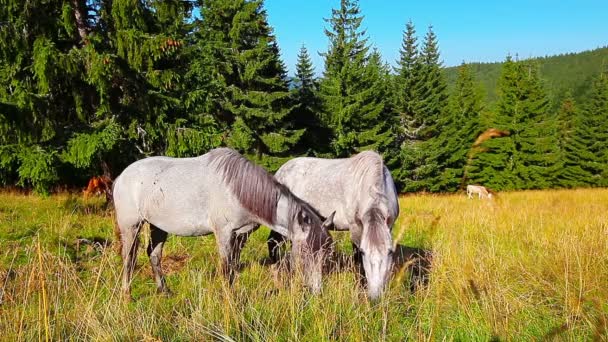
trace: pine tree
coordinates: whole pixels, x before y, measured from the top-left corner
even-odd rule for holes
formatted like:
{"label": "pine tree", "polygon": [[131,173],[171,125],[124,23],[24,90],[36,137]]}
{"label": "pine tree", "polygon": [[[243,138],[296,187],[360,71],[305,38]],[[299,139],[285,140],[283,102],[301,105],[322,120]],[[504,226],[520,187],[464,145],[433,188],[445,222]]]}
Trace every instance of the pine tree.
{"label": "pine tree", "polygon": [[[85,70],[88,85],[92,86],[98,97],[92,104],[94,111],[86,117],[85,126],[72,136],[63,155],[64,160],[80,168],[88,168],[107,164],[106,160],[110,160],[115,172],[134,160],[145,156],[167,154],[167,138],[174,135],[173,126],[182,119],[186,111],[181,100],[183,89],[182,81],[188,64],[183,46],[188,31],[186,24],[191,8],[191,4],[178,1],[152,2],[133,0],[115,0],[110,3],[101,1],[98,5],[99,19],[89,31],[96,33],[85,37],[86,43],[83,51],[89,66]],[[95,8],[87,2],[88,11]]]}
{"label": "pine tree", "polygon": [[489,140],[482,145],[471,164],[469,176],[476,182],[498,189],[514,189],[545,188],[551,186],[555,180],[558,164],[558,155],[556,138],[555,119],[549,116],[549,104],[540,80],[537,65],[512,61],[509,56],[503,66],[499,86],[499,100],[497,104],[497,112],[493,119],[493,127],[503,131],[508,131],[510,135]]}
{"label": "pine tree", "polygon": [[0,8],[0,70],[0,150],[1,181],[16,182],[25,186],[32,186],[37,192],[46,192],[51,185],[59,179],[58,168],[60,163],[59,152],[66,137],[83,118],[87,109],[84,99],[88,90],[81,74],[84,63],[79,51],[80,39],[78,35],[71,1],[21,1],[12,0],[3,2]]}
{"label": "pine tree", "polygon": [[296,105],[293,112],[296,127],[306,129],[306,130],[299,143],[297,148],[301,153],[312,154],[323,154],[329,152],[329,139],[332,133],[322,124],[321,111],[321,101],[318,94],[319,88],[318,80],[314,77],[314,71],[312,63],[306,47],[303,45],[300,49],[296,66],[296,70],[293,93],[294,102]]}
{"label": "pine tree", "polygon": [[421,52],[416,51],[416,43],[414,25],[409,21],[404,35],[399,68],[398,84],[403,89],[397,89],[397,99],[398,109],[402,114],[403,129],[405,140],[401,153],[401,169],[398,173],[398,178],[406,191],[435,191],[440,190],[437,186],[441,163],[440,154],[438,136],[440,132],[439,121],[445,113],[447,101],[446,83],[442,72],[437,40],[431,26],[426,35]]}
{"label": "pine tree", "polygon": [[438,158],[442,161],[442,172],[435,186],[444,191],[455,191],[462,188],[466,181],[465,168],[467,164],[470,150],[477,137],[481,132],[480,116],[482,109],[482,96],[476,86],[472,73],[467,65],[462,63],[459,69],[455,87],[450,97],[447,113],[440,121],[441,131],[438,141],[440,154]]}
{"label": "pine tree", "polygon": [[406,30],[403,34],[403,38],[398,65],[395,69],[396,73],[394,91],[395,95],[394,99],[395,107],[400,111],[402,130],[399,139],[399,143],[408,140],[416,140],[418,134],[417,130],[422,124],[421,118],[416,114],[420,112],[419,105],[419,95],[422,91],[422,66],[418,57],[418,48],[415,28],[413,23],[410,20],[406,25]]}
{"label": "pine tree", "polygon": [[587,172],[591,174],[591,184],[597,186],[608,186],[608,105],[608,69],[597,76],[592,85],[590,101],[583,115],[581,123],[586,134],[585,139],[588,144],[588,150],[591,155],[585,160],[581,161],[581,167]]}
{"label": "pine tree", "polygon": [[62,1],[10,1],[9,6],[0,7],[1,26],[0,87],[11,91],[0,93],[4,117],[12,121],[3,127],[7,133],[1,143],[4,179],[18,177],[20,184],[33,187],[42,193],[57,181],[70,184],[82,184],[86,177],[104,172],[116,174],[125,165],[142,156],[167,153],[167,136],[172,136],[171,128],[185,116],[186,109],[181,98],[184,89],[182,80],[189,64],[183,51],[184,37],[189,34],[188,19],[192,6],[189,2],[175,1],[153,2],[133,0],[68,0]]}
{"label": "pine tree", "polygon": [[325,32],[330,42],[329,50],[325,54],[325,70],[320,89],[320,95],[323,102],[323,114],[324,124],[332,129],[332,138],[331,145],[335,156],[346,157],[361,150],[370,149],[382,150],[389,145],[393,135],[387,120],[386,114],[387,105],[385,101],[388,91],[384,84],[385,70],[378,53],[370,53],[365,36],[365,31],[360,29],[363,18],[356,1],[342,0],[339,9],[332,10],[332,17],[326,20],[331,26]]}
{"label": "pine tree", "polygon": [[543,189],[551,187],[557,181],[555,176],[558,172],[557,164],[559,159],[557,144],[556,121],[554,116],[550,115],[550,104],[539,75],[539,68],[537,64],[530,62],[522,63],[523,78],[520,88],[521,93],[520,97],[521,113],[519,132],[515,137],[519,137],[518,147],[522,168],[518,170],[518,174],[523,183],[525,188]]}
{"label": "pine tree", "polygon": [[207,70],[210,74],[209,78],[215,82],[215,90],[210,99],[209,109],[219,123],[221,128],[229,131],[226,143],[272,171],[277,169],[289,156],[290,150],[298,143],[305,129],[296,129],[291,115],[293,107],[290,100],[285,68],[279,57],[279,49],[271,28],[268,23],[261,1],[232,0],[228,1],[202,1],[201,21],[199,27],[201,43],[200,50],[207,64],[203,69]]}
{"label": "pine tree", "polygon": [[581,112],[577,107],[572,95],[569,91],[565,96],[563,100],[557,115],[558,139],[558,147],[560,154],[560,172],[558,173],[556,185],[569,188],[583,186],[591,184],[592,178],[592,174],[580,166],[593,160],[593,156],[588,149],[590,145],[589,136],[589,128],[584,126],[582,121]]}

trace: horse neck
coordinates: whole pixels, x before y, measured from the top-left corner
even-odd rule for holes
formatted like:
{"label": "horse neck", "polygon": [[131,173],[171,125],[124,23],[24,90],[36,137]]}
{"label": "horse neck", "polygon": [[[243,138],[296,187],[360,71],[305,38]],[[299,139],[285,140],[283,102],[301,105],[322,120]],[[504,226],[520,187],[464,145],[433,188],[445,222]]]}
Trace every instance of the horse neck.
{"label": "horse neck", "polygon": [[281,193],[277,202],[275,220],[275,222],[268,222],[278,230],[284,229],[290,232],[295,210],[297,207],[297,203],[294,197],[290,194],[285,193]]}
{"label": "horse neck", "polygon": [[360,203],[365,203],[370,197],[374,199],[379,195],[383,195],[385,190],[384,175],[384,167],[383,163],[378,164],[370,163],[362,163],[357,160],[353,160],[353,165],[351,166],[355,168],[354,177],[355,187],[351,184],[350,188],[354,190],[354,194],[358,199]]}

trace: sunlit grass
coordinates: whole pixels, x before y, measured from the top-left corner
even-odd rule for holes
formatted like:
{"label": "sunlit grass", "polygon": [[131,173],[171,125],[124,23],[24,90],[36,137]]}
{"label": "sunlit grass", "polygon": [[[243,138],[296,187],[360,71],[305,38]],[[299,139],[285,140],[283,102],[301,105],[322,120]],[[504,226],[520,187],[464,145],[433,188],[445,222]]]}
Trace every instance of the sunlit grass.
{"label": "sunlit grass", "polygon": [[[218,258],[213,237],[191,238],[170,237],[163,258],[168,284],[175,295],[169,297],[157,296],[147,257],[141,248],[133,288],[134,302],[124,302],[119,292],[120,258],[111,244],[114,237],[111,211],[101,210],[102,199],[94,199],[84,203],[78,196],[58,195],[47,198],[4,193],[0,198],[0,340],[67,339],[106,340],[195,340],[225,339],[269,341],[278,340],[491,340],[525,340],[547,338],[563,340],[606,339],[608,313],[608,189],[503,193],[494,201],[469,200],[463,195],[437,196],[407,196],[401,199],[401,216],[394,232],[402,245],[429,250],[433,255],[428,285],[412,293],[409,289],[409,277],[399,272],[381,302],[369,303],[357,285],[353,270],[346,268],[325,277],[323,294],[315,297],[306,293],[298,277],[290,278],[260,262],[267,257],[265,238],[268,231],[262,229],[251,237],[242,255],[243,268],[234,286],[228,287],[217,272]],[[339,251],[349,252],[348,234],[338,233]]]}

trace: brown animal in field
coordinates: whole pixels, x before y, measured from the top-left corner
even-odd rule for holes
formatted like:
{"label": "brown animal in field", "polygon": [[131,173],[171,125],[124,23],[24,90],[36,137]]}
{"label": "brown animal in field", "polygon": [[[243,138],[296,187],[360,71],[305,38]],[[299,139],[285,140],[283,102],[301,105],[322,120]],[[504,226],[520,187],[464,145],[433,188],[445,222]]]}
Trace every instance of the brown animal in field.
{"label": "brown animal in field", "polygon": [[92,195],[97,195],[104,194],[106,198],[107,203],[112,203],[112,180],[108,177],[104,175],[102,176],[95,176],[90,179],[88,183],[87,187],[84,191],[84,196],[85,200]]}

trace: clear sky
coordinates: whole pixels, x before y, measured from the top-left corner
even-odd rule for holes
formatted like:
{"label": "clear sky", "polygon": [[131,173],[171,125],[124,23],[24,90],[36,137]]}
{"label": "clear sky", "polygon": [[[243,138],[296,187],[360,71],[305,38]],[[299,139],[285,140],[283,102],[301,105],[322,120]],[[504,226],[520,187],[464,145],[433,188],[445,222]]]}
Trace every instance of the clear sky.
{"label": "clear sky", "polygon": [[[442,60],[446,66],[458,65],[462,62],[491,62],[504,60],[507,54],[518,55],[523,58],[582,51],[608,45],[608,0],[520,0],[486,1],[478,0],[464,1],[359,0],[359,5],[364,18],[362,27],[366,29],[370,43],[379,49],[386,61],[393,65],[398,58],[402,37],[406,22],[411,19],[421,39],[431,24],[438,37]],[[323,29],[329,25],[322,19],[330,17],[331,9],[339,6],[340,0],[265,0],[269,21],[277,36],[283,60],[289,69],[289,76],[293,75],[299,49],[302,44],[306,45],[318,73],[323,71],[323,59],[317,54],[327,50],[328,43]]]}

